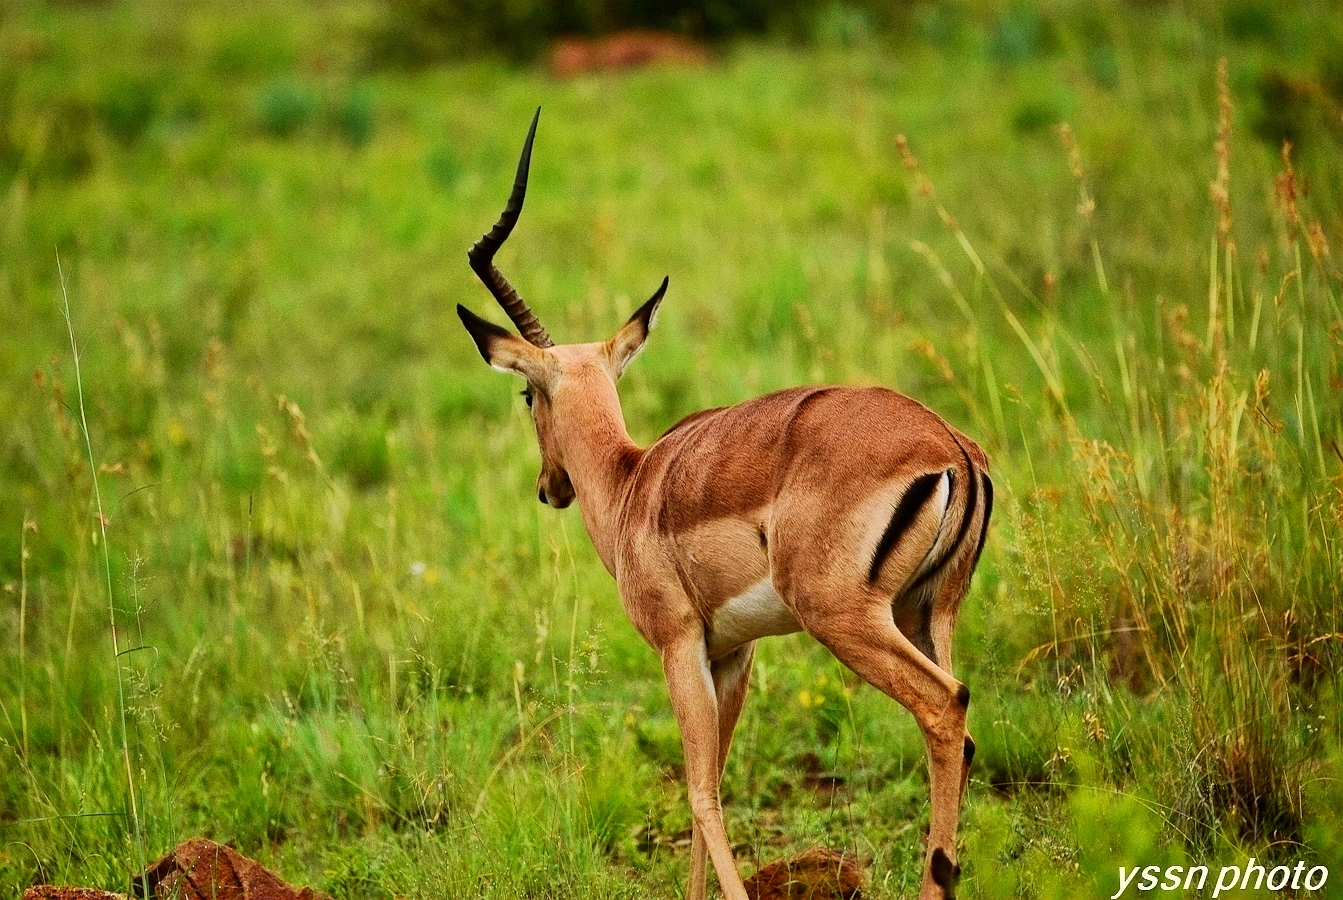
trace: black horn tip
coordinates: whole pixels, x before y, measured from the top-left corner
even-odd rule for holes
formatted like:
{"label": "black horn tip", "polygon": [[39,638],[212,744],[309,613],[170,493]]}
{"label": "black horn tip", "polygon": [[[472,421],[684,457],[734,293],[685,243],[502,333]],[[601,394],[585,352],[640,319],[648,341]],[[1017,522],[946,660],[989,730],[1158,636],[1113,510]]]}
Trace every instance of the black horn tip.
{"label": "black horn tip", "polygon": [[539,105],[531,122],[520,158],[514,185],[526,185],[535,135],[541,110]]}

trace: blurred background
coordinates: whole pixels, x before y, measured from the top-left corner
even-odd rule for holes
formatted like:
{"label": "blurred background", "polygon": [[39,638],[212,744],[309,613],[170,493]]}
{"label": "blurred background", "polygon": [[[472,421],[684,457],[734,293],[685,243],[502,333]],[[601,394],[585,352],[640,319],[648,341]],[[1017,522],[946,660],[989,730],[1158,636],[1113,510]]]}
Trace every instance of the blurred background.
{"label": "blurred background", "polygon": [[[965,897],[1070,897],[1118,890],[1118,867],[1310,860],[1343,885],[1339,679],[1343,647],[1343,275],[1343,8],[1328,2],[573,2],[10,2],[0,8],[0,886],[10,894],[41,880],[126,890],[130,873],[191,834],[226,840],[290,878],[342,897],[682,897],[690,837],[679,741],[656,660],[628,624],[577,515],[534,502],[538,454],[519,384],[486,368],[451,311],[457,301],[504,321],[466,266],[465,250],[498,216],[532,111],[543,106],[525,214],[498,262],[559,342],[603,339],[669,274],[672,285],[649,345],[620,386],[631,434],[645,445],[687,413],[803,382],[887,385],[922,399],[987,448],[999,492],[994,527],[956,637],[957,674],[972,687],[971,728],[979,747],[962,827]],[[723,791],[742,872],[820,842],[857,856],[878,899],[916,893],[928,812],[923,746],[911,718],[801,635],[763,642]]]}

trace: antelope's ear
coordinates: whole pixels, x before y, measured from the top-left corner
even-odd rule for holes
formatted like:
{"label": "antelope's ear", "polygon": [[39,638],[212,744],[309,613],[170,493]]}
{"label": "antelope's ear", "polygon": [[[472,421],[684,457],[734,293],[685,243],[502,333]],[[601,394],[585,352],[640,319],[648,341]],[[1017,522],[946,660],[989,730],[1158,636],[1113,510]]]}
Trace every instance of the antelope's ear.
{"label": "antelope's ear", "polygon": [[660,286],[648,301],[643,304],[608,342],[608,357],[613,377],[618,379],[628,365],[642,348],[653,325],[660,304],[668,287],[668,278],[665,276]]}
{"label": "antelope's ear", "polygon": [[478,316],[458,303],[457,310],[459,316],[482,356],[489,365],[499,371],[521,375],[534,385],[545,386],[549,360],[544,351],[501,327]]}

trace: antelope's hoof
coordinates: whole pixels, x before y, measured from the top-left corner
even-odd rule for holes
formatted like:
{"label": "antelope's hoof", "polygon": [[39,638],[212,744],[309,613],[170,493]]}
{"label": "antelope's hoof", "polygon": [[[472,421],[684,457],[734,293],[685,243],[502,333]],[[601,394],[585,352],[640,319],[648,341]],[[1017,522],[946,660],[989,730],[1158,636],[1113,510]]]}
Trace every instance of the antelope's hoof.
{"label": "antelope's hoof", "polygon": [[947,854],[942,848],[938,847],[933,851],[930,862],[930,871],[933,881],[942,889],[945,900],[954,900],[955,894],[955,888],[961,873],[960,864],[953,863]]}

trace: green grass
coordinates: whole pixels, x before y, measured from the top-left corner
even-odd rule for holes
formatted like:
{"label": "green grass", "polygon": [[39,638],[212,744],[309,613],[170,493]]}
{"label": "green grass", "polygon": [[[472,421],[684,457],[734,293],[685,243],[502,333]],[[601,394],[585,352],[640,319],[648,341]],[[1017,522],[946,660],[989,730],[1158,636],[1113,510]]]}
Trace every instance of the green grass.
{"label": "green grass", "polygon": [[[660,69],[563,81],[485,61],[407,73],[366,65],[379,7],[350,1],[301,10],[257,0],[234,14],[145,3],[11,6],[1,14],[0,136],[0,660],[0,891],[48,880],[124,889],[134,868],[187,836],[205,833],[337,897],[680,897],[687,876],[689,825],[677,735],[656,660],[630,627],[576,515],[536,504],[537,449],[516,385],[484,366],[450,310],[457,301],[501,320],[465,264],[465,249],[498,214],[531,109],[544,105],[526,214],[499,262],[560,342],[604,338],[669,274],[659,327],[620,388],[632,434],[645,444],[688,412],[811,381],[888,385],[924,400],[986,446],[1000,495],[994,528],[956,637],[957,674],[972,687],[971,727],[980,748],[962,827],[966,897],[1113,895],[1119,866],[1307,858],[1330,866],[1333,897],[1343,882],[1340,692],[1343,561],[1343,230],[1336,19],[1310,3],[1171,9],[1111,2],[916,7],[899,36],[811,46],[738,45],[703,69]],[[922,744],[911,718],[802,636],[763,641],[725,784],[728,825],[744,870],[819,842],[859,853],[879,899],[916,892],[928,809]],[[1229,243],[1219,243],[1217,59],[1226,57],[1231,104]],[[82,406],[61,310],[58,250],[81,356]],[[1296,207],[1279,191],[1283,134],[1294,138]],[[106,522],[100,527],[80,416],[85,413]],[[1065,120],[1076,140],[1080,182],[1056,125]]]}

